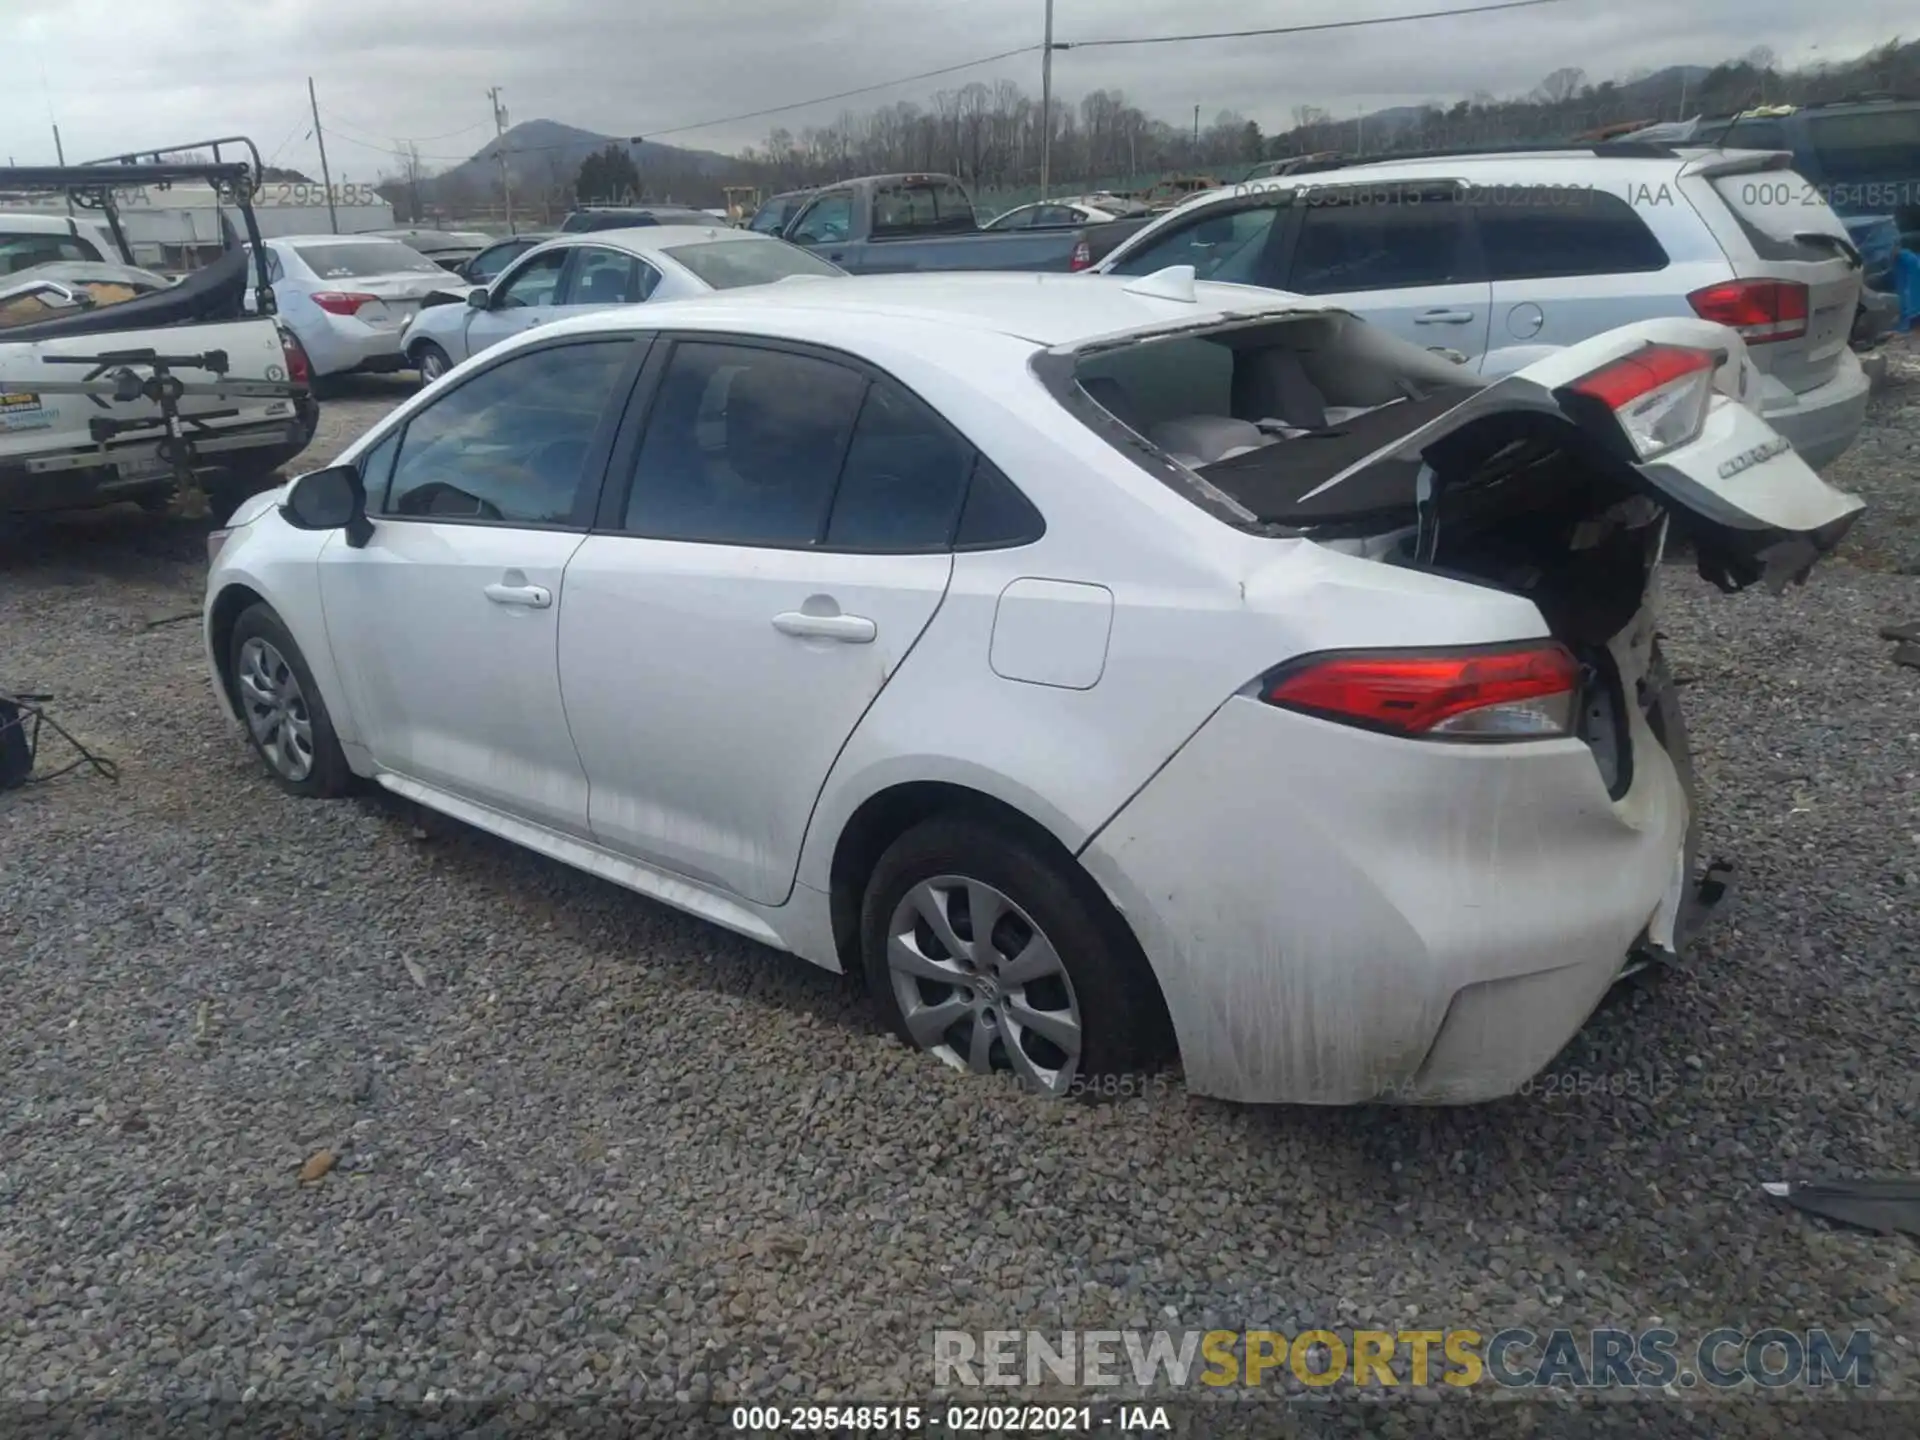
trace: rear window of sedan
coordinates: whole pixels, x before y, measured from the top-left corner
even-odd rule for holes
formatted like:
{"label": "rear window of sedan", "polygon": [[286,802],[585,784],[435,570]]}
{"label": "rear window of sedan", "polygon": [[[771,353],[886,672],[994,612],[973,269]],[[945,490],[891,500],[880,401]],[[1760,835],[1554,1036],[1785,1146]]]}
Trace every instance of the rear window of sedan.
{"label": "rear window of sedan", "polygon": [[842,270],[798,247],[772,240],[725,239],[670,247],[662,252],[715,290],[770,283],[794,276],[840,276]]}
{"label": "rear window of sedan", "polygon": [[444,268],[433,260],[398,242],[352,241],[301,245],[293,247],[316,276],[323,279],[346,279],[402,273],[440,274]]}

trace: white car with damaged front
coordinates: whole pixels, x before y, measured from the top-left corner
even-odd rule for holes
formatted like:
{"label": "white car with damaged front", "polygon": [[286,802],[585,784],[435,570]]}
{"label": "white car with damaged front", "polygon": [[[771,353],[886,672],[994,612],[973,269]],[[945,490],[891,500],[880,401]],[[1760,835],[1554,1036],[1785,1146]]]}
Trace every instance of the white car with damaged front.
{"label": "white car with damaged front", "polygon": [[1599,336],[1494,384],[1335,310],[1169,272],[1148,277],[880,276],[596,313],[505,343],[378,423],[333,465],[253,503],[215,536],[204,628],[215,688],[285,790],[336,796],[360,778],[834,970],[859,971],[904,1039],[954,1065],[1063,1095],[1176,1050],[1191,1090],[1244,1102],[1470,1101],[1512,1092],[1554,1057],[1638,951],[1675,951],[1686,935],[1694,812],[1684,727],[1655,643],[1651,587],[1670,519],[1689,533],[1703,570],[1730,588],[1803,576],[1862,508],[1813,474],[1747,405],[1755,374],[1740,337],[1706,321],[1656,320]]}

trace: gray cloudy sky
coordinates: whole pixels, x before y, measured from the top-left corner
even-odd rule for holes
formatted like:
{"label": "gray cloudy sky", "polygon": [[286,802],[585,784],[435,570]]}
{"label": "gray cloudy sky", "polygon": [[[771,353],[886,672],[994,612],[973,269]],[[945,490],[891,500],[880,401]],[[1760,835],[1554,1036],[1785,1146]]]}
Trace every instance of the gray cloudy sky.
{"label": "gray cloudy sky", "polygon": [[[545,117],[612,134],[649,134],[919,72],[1040,40],[1042,0],[481,0],[0,0],[0,54],[7,56],[8,82],[0,93],[0,139],[19,164],[52,161],[51,122],[59,122],[68,160],[219,133],[247,133],[280,162],[318,173],[307,114],[306,76],[315,77],[335,178],[375,179],[397,137],[415,138],[426,156],[466,157],[492,129],[485,89],[499,84],[514,121]],[[1315,104],[1341,114],[1474,92],[1523,92],[1556,67],[1578,65],[1596,79],[1671,63],[1709,63],[1765,43],[1787,62],[1852,55],[1898,32],[1910,0],[1573,0],[1532,10],[1317,35],[1066,52],[1055,59],[1055,89],[1069,98],[1105,85],[1169,120],[1233,109],[1280,129],[1296,104]],[[1056,38],[1063,41],[1274,25],[1443,9],[1443,0],[1056,0]],[[1036,53],[935,80],[771,117],[663,136],[676,144],[729,151],[761,139],[777,123],[793,128],[977,79],[1012,78],[1038,93]]]}

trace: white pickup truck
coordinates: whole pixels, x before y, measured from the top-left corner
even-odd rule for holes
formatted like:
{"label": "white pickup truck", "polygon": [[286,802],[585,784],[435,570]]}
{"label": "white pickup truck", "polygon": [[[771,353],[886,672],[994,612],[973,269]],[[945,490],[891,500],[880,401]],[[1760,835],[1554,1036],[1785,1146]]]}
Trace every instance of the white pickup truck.
{"label": "white pickup truck", "polygon": [[[0,214],[0,516],[79,508],[126,500],[192,514],[229,509],[307,447],[318,419],[303,351],[274,313],[271,288],[246,244],[259,241],[249,202],[259,169],[256,163],[183,163],[124,157],[75,167],[0,168],[0,190],[65,194],[79,216],[47,211]],[[187,179],[220,184],[246,234],[226,223],[229,247],[220,260],[176,280],[134,266],[114,211],[114,192]]]}

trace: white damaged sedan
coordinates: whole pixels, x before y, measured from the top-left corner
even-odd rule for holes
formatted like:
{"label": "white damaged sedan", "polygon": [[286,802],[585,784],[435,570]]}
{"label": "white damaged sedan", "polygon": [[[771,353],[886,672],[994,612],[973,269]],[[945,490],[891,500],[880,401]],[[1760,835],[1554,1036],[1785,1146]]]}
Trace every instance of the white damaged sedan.
{"label": "white damaged sedan", "polygon": [[1473,1101],[1513,1092],[1552,1059],[1636,958],[1678,951],[1690,930],[1695,802],[1679,702],[1656,645],[1653,584],[1671,529],[1724,589],[1802,579],[1863,508],[1818,478],[1750,407],[1757,377],[1740,336],[1703,320],[1653,320],[1598,336],[1495,383],[1297,297],[1196,283],[1188,268],[1142,277],[890,275],[598,312],[505,343],[380,421],[336,462],[244,507],[214,540],[204,631],[216,692],[285,790],[339,796],[357,777],[828,968],[858,972],[901,1037],[951,1065],[1058,1095],[1175,1054],[1193,1091],[1245,1102]]}

